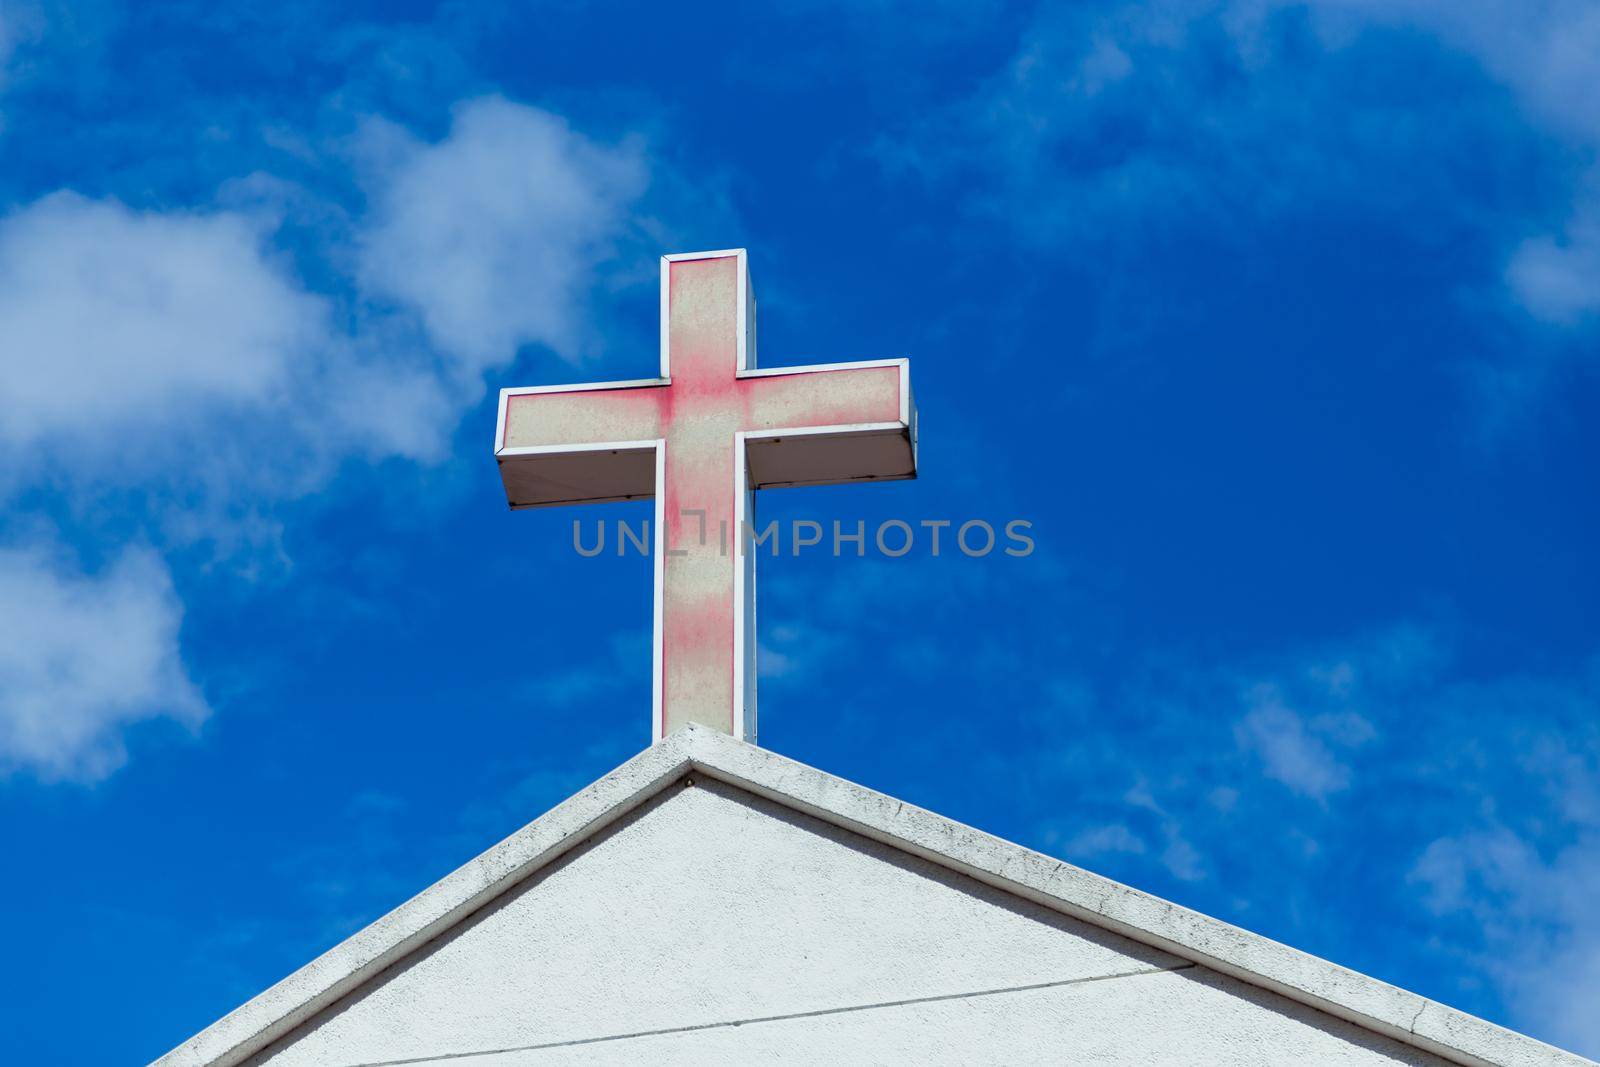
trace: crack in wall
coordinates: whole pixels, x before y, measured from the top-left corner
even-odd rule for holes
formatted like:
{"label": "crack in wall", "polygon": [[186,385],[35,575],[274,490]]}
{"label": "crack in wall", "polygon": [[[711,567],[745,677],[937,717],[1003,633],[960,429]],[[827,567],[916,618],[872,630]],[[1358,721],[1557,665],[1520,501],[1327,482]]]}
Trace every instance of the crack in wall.
{"label": "crack in wall", "polygon": [[729,1020],[501,1048],[359,1063],[348,1067],[404,1067],[505,1054],[536,1051],[730,1028],[749,1025],[806,1019],[908,1006],[995,996],[1187,970],[1196,966],[1193,962],[1167,967],[1147,968],[1109,974],[955,993]]}

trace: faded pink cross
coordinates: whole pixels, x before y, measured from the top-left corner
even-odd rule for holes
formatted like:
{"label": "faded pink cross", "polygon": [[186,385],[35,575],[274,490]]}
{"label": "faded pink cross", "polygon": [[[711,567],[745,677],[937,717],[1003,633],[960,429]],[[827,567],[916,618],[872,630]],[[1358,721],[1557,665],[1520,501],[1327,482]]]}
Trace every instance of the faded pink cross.
{"label": "faded pink cross", "polygon": [[691,720],[755,741],[754,552],[743,551],[753,489],[915,477],[915,420],[905,359],[755,370],[755,312],[744,249],[666,256],[661,263],[662,337],[658,379],[502,390],[495,451],[512,508],[655,498],[653,734],[658,739]]}

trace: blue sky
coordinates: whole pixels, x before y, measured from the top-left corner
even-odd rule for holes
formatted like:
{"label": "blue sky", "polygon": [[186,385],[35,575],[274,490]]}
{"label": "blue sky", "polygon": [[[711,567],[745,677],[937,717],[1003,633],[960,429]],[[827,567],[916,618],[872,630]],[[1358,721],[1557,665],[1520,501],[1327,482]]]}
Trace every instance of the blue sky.
{"label": "blue sky", "polygon": [[1030,557],[781,558],[762,572],[762,740],[767,747],[1534,1035],[1600,1055],[1592,997],[1600,972],[1600,583],[1594,458],[1600,454],[1600,9],[1583,2],[1205,0],[1023,6],[790,3],[663,11],[615,5],[145,4],[4,2],[0,16],[0,813],[8,935],[0,1041],[19,1062],[134,1062],[156,1055],[634,753],[649,740],[648,561],[573,555],[571,520],[646,516],[643,505],[508,514],[490,453],[494,389],[653,373],[658,254],[747,245],[761,308],[763,365],[909,355],[923,422],[917,482],[763,494],[764,517],[1031,520],[1039,549]]}

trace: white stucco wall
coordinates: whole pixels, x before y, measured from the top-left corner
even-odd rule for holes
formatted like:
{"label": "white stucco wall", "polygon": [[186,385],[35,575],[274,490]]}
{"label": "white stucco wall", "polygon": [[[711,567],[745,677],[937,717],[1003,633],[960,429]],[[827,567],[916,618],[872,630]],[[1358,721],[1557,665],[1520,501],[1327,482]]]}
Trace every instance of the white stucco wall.
{"label": "white stucco wall", "polygon": [[300,1027],[249,1063],[283,1067],[445,1062],[496,1067],[585,1062],[952,1062],[1440,1064],[1444,1061],[1084,923],[703,777],[691,788],[676,787]]}

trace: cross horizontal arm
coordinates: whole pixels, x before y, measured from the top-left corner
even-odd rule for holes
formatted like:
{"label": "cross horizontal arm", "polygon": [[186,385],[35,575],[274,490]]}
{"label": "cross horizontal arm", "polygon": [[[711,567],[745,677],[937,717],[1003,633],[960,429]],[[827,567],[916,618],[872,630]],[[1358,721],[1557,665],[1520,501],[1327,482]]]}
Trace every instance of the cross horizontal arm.
{"label": "cross horizontal arm", "polygon": [[909,478],[915,476],[915,412],[911,401],[907,360],[892,360],[741,372],[740,381],[750,392],[749,417],[744,429],[750,488],[757,489]]}
{"label": "cross horizontal arm", "polygon": [[662,435],[661,400],[668,383],[663,379],[557,387],[502,390],[495,452],[510,505],[513,509],[650,498],[656,489],[655,447]]}

